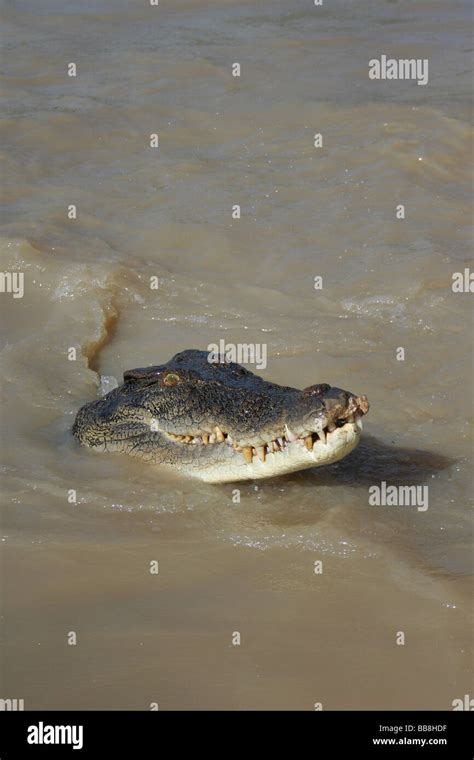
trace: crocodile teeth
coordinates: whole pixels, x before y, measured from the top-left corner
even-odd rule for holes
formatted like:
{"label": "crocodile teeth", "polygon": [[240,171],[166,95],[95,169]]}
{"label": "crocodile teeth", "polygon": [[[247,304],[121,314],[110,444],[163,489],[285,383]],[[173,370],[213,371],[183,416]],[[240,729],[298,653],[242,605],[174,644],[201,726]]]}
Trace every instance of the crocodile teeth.
{"label": "crocodile teeth", "polygon": [[252,447],[248,446],[242,448],[242,452],[246,462],[251,464],[253,458]]}
{"label": "crocodile teeth", "polygon": [[225,437],[223,433],[217,425],[215,429],[216,437],[217,441],[219,442],[223,442],[225,439]]}
{"label": "crocodile teeth", "polygon": [[[249,445],[242,446],[235,442],[229,434],[223,432],[219,426],[215,426],[212,433],[202,433],[198,436],[184,435],[169,433],[170,438],[183,443],[205,445],[219,443],[225,443],[242,453],[247,463],[252,463],[254,456],[259,458],[260,462],[265,463],[267,454],[288,450],[289,443],[295,443],[302,446],[304,445],[308,451],[312,451],[316,434],[323,445],[327,443],[327,435],[337,429],[335,422],[328,422],[326,430],[323,426],[323,422],[319,421],[315,432],[299,437],[289,429],[285,423],[285,432],[282,437],[275,438],[261,445],[253,447]],[[347,422],[354,424],[362,430],[362,413],[357,412],[346,419]]]}

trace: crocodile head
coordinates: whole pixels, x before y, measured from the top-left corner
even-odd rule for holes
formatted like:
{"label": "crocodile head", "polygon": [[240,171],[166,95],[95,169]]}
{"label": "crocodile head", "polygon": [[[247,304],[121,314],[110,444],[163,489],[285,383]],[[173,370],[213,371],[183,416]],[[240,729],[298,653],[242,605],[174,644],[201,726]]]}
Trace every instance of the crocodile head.
{"label": "crocodile head", "polygon": [[166,364],[126,371],[122,385],[101,398],[80,408],[72,431],[81,443],[98,450],[123,452],[209,482],[227,482],[271,477],[337,461],[350,452],[358,443],[362,426],[361,418],[369,409],[368,399],[322,383],[300,390],[267,382],[236,363],[210,363],[206,351],[186,350],[176,355]]}

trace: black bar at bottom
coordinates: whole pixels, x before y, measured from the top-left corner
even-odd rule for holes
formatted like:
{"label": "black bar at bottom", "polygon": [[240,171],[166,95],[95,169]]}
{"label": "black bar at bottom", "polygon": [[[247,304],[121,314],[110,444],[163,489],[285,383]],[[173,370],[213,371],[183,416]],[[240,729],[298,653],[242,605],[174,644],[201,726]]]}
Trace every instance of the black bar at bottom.
{"label": "black bar at bottom", "polygon": [[341,755],[350,757],[352,752],[371,757],[406,756],[411,758],[446,757],[471,760],[473,756],[472,731],[472,714],[460,711],[355,712],[333,711],[309,712],[208,712],[204,711],[182,712],[165,711],[147,712],[113,711],[0,712],[0,760],[15,760],[21,757],[92,757],[105,750],[107,757],[121,756],[144,757],[188,750],[193,753],[242,754],[263,747],[267,757],[273,746],[280,755],[287,745],[293,755],[311,753],[322,758]]}

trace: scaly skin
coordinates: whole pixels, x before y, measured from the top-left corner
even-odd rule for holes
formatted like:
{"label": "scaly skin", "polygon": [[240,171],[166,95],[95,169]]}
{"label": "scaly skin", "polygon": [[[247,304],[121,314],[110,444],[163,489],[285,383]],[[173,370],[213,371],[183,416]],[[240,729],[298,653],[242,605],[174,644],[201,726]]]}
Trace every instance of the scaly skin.
{"label": "scaly skin", "polygon": [[187,350],[176,355],[166,364],[124,372],[124,383],[101,399],[87,404],[80,409],[74,422],[73,433],[82,444],[104,451],[120,451],[209,482],[227,482],[269,477],[337,461],[350,452],[359,442],[362,417],[369,409],[368,399],[325,384],[310,386],[303,391],[265,381],[239,365],[232,363],[209,363],[207,351]]}

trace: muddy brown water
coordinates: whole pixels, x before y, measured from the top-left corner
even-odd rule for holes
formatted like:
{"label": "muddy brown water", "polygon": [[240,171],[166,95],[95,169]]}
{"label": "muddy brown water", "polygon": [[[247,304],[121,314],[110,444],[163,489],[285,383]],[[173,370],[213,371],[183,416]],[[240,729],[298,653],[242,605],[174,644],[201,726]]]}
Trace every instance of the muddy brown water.
{"label": "muddy brown water", "polygon": [[[2,544],[2,698],[23,698],[27,709],[148,709],[152,702],[163,708],[299,709],[450,708],[454,699],[472,692],[471,533],[469,506],[472,489],[472,295],[452,292],[452,274],[469,266],[470,116],[468,2],[334,2],[315,9],[307,2],[175,2],[148,9],[144,3],[97,0],[84,8],[57,0],[16,0],[6,4],[3,85],[10,99],[4,113],[2,271],[24,272],[24,298],[2,293],[3,486]],[[239,484],[240,503],[233,503],[233,485],[213,486],[186,480],[120,455],[101,455],[76,446],[69,431],[77,408],[97,395],[97,374],[119,378],[126,369],[164,362],[179,350],[219,341],[267,344],[266,379],[299,387],[325,381],[368,396],[372,404],[360,447],[339,464],[273,480]],[[384,53],[397,57],[422,57],[430,60],[429,84],[368,80],[368,59]],[[369,505],[369,487],[382,483],[428,486],[429,508]],[[407,218],[397,221],[394,207],[403,202]],[[77,78],[65,75],[69,61],[78,64]],[[230,76],[233,62],[241,62],[241,79]],[[149,148],[149,134],[157,132],[160,148]],[[66,218],[70,204],[78,206],[77,220]],[[242,206],[241,220],[231,219],[234,204]],[[323,134],[323,148],[312,146],[316,132]],[[68,361],[69,348],[77,348],[77,361]],[[150,289],[150,277],[158,277],[159,290]],[[406,360],[395,360],[401,346]]]}

